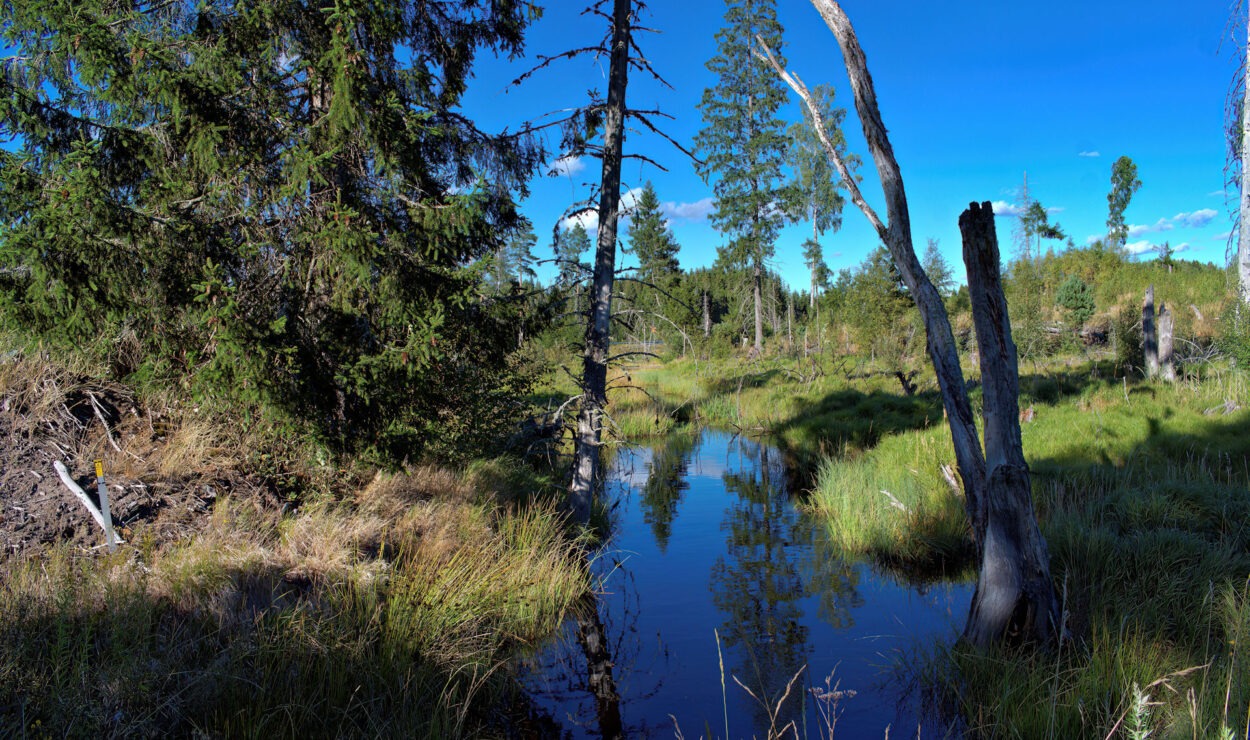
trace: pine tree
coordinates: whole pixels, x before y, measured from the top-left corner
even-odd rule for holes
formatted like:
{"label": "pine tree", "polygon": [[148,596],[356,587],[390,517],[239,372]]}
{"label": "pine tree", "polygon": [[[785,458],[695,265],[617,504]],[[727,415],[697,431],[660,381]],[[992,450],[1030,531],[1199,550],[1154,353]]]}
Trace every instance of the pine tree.
{"label": "pine tree", "polygon": [[562,228],[557,234],[553,249],[559,269],[558,280],[562,286],[569,286],[581,280],[590,269],[581,259],[591,248],[592,244],[588,233],[582,223],[574,222],[573,226]]}
{"label": "pine tree", "polygon": [[526,219],[518,229],[514,230],[492,257],[489,273],[490,280],[497,294],[509,292],[513,283],[522,284],[537,277],[533,267],[535,260],[532,250],[538,241],[531,223]]}
{"label": "pine tree", "polygon": [[515,333],[504,316],[481,311],[471,299],[481,272],[464,266],[495,251],[520,219],[512,199],[541,160],[533,142],[481,133],[457,109],[478,50],[518,54],[529,15],[525,5],[509,2],[451,8],[341,0],[334,3],[223,0],[140,4],[93,0],[28,0],[6,4],[3,43],[11,49],[0,85],[0,128],[14,134],[14,148],[0,151],[0,321],[30,336],[65,346],[110,347],[128,336],[140,345],[137,366],[120,368],[184,383],[197,393],[226,394],[310,425],[339,449],[370,449],[395,460],[435,444],[460,449],[489,431],[489,410],[506,407],[506,354]]}
{"label": "pine tree", "polygon": [[631,251],[639,260],[639,274],[643,280],[661,284],[680,272],[677,256],[679,247],[664,219],[658,198],[651,182],[647,182],[631,214],[628,235]]}
{"label": "pine tree", "polygon": [[713,225],[731,238],[720,250],[724,264],[750,267],[752,273],[755,315],[754,354],[760,354],[763,345],[762,280],[766,262],[773,256],[776,237],[794,203],[793,191],[783,185],[782,169],[786,151],[786,138],[783,124],[776,113],[787,97],[784,88],[768,64],[753,53],[757,35],[778,54],[782,44],[782,29],[777,20],[774,0],[726,0],[725,27],[716,34],[719,52],[706,65],[717,77],[716,85],[705,90],[700,105],[705,125],[698,137],[698,152],[703,162],[701,173],[706,180],[714,177],[715,209],[711,218]]}
{"label": "pine tree", "polygon": [[[838,175],[828,158],[815,127],[811,113],[804,108],[804,121],[792,124],[788,130],[789,144],[786,157],[793,172],[793,185],[799,199],[799,216],[811,222],[813,232],[811,238],[804,243],[804,256],[811,275],[810,306],[815,306],[818,283],[824,283],[821,279],[822,271],[827,272],[819,239],[827,231],[839,231],[842,221],[842,211],[845,201],[840,192]],[[846,159],[844,138],[840,126],[845,117],[845,110],[833,106],[834,92],[832,86],[822,85],[813,89],[813,99],[820,111],[822,121],[834,145]],[[847,163],[853,166],[857,163],[852,157]]]}

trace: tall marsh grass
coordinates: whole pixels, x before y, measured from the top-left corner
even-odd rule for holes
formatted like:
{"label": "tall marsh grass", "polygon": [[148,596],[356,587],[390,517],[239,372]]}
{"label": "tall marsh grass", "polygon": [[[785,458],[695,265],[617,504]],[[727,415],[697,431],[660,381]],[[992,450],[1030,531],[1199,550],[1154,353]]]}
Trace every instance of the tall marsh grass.
{"label": "tall marsh grass", "polygon": [[169,734],[241,737],[346,735],[392,737],[446,737],[478,734],[507,700],[510,685],[503,670],[513,650],[551,633],[590,584],[580,544],[564,536],[563,518],[542,503],[511,513],[478,496],[471,479],[423,468],[410,476],[379,476],[350,503],[326,501],[285,517],[226,499],[218,504],[211,526],[191,540],[164,548],[128,549],[92,560],[65,548],[9,562],[0,584],[0,736],[152,736]]}
{"label": "tall marsh grass", "polygon": [[[1228,411],[1246,402],[1244,377],[1219,371],[1174,385],[1128,382],[1081,370],[1071,378],[1033,378],[1022,383],[1033,420],[1023,425],[1024,450],[1033,474],[1034,500],[1049,547],[1057,590],[1064,594],[1066,626],[1074,638],[1058,655],[980,653],[957,646],[929,661],[937,696],[967,723],[974,737],[1219,737],[1228,732],[1243,738],[1250,695],[1250,671],[1235,649],[1247,626],[1246,582],[1250,564],[1250,411]],[[828,521],[830,534],[849,552],[903,564],[946,558],[965,529],[962,506],[937,470],[954,459],[944,428],[908,431],[886,438],[866,452],[829,459],[821,466],[809,506]]]}

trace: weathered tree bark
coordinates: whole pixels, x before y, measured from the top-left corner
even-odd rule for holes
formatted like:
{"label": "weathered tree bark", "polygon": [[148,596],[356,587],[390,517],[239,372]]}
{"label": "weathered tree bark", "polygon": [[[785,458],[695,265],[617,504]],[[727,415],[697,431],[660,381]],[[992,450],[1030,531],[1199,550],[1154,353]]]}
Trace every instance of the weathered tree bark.
{"label": "weathered tree bark", "polygon": [[1145,292],[1142,313],[1142,336],[1146,377],[1153,378],[1159,374],[1159,364],[1158,343],[1155,326],[1154,291],[1154,286],[1150,285]]}
{"label": "weathered tree bark", "polygon": [[706,288],[702,292],[703,331],[704,338],[709,338],[711,331],[710,298],[710,293]]}
{"label": "weathered tree bark", "polygon": [[1161,302],[1158,317],[1158,360],[1160,377],[1169,382],[1175,382],[1176,376],[1173,358],[1173,347],[1174,315]]}
{"label": "weathered tree bark", "polygon": [[991,203],[973,204],[960,217],[963,250],[982,369],[987,515],[982,535],[983,553],[964,636],[972,644],[984,647],[1003,639],[1032,641],[1046,646],[1056,637],[1060,616],[1049,569],[1049,554],[1035,517],[1028,468],[1023,455],[1018,402],[1018,369],[1016,349],[1011,335],[1008,309],[1000,278],[1000,258]]}
{"label": "weathered tree bark", "polygon": [[920,311],[926,330],[926,347],[934,367],[955,450],[957,468],[964,485],[965,507],[974,532],[984,531],[985,518],[985,463],[949,320],[940,296],[922,269],[913,247],[908,206],[901,173],[882,121],[866,59],[848,17],[835,0],[811,0],[840,44],[854,96],[857,113],[881,183],[887,206],[887,226],[867,202],[841,156],[828,137],[822,117],[805,85],[780,67],[770,49],[764,49],[775,69],[803,100],[824,146],[853,202],[865,215],[889,251]]}
{"label": "weathered tree bark", "polygon": [[1240,305],[1238,307],[1238,322],[1248,319],[1244,314],[1245,305],[1250,303],[1250,22],[1247,22],[1247,42],[1244,61],[1246,68],[1243,72],[1243,96],[1241,112],[1241,137],[1240,148],[1241,170],[1241,187],[1239,207],[1239,234],[1237,255]]}
{"label": "weathered tree bark", "polygon": [[753,281],[754,303],[754,344],[751,354],[752,358],[762,356],[763,334],[762,289],[762,268],[758,260],[753,265]]}
{"label": "weathered tree bark", "polygon": [[621,167],[624,135],[625,99],[629,61],[631,0],[615,0],[607,106],[605,110],[599,219],[590,308],[584,347],[581,402],[577,422],[573,470],[569,493],[569,500],[574,518],[584,523],[590,519],[595,482],[599,475],[603,409],[606,405],[606,378],[610,339],[611,300],[615,269],[616,235],[619,212]]}
{"label": "weathered tree bark", "polygon": [[[1019,432],[1017,368],[998,271],[998,253],[990,205],[971,209],[970,223],[989,232],[992,249],[978,246],[976,252],[992,254],[992,268],[984,278],[969,277],[982,283],[982,321],[999,329],[976,327],[982,353],[983,383],[995,388],[987,393],[987,410],[995,414],[993,434],[987,417],[987,448],[983,453],[970,405],[949,320],[940,296],[922,269],[913,248],[906,197],[900,171],[882,121],[864,54],[846,14],[835,0],[811,0],[840,44],[864,134],[877,168],[887,204],[888,226],[869,206],[825,130],[824,124],[804,83],[781,68],[770,50],[760,42],[773,67],[804,101],[829,156],[856,206],[863,212],[886,245],[925,322],[928,352],[936,373],[965,495],[965,506],[982,566],[977,596],[965,630],[968,639],[979,646],[1012,637],[1051,645],[1058,627],[1046,548],[1035,520]],[[983,355],[993,348],[1000,360],[987,360]],[[994,468],[987,473],[987,455]]]}

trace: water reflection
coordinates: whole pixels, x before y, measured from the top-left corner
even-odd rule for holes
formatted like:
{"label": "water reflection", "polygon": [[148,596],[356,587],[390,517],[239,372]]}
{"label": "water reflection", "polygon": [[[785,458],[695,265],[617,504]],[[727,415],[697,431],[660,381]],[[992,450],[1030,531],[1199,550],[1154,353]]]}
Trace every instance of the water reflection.
{"label": "water reflection", "polygon": [[726,452],[737,459],[722,476],[725,490],[736,497],[730,503],[720,530],[726,533],[725,554],[716,560],[709,583],[714,603],[724,616],[720,631],[725,645],[736,653],[733,675],[753,694],[753,727],[758,735],[767,736],[792,723],[802,708],[802,690],[786,692],[787,685],[806,666],[808,628],[799,622],[803,613],[799,602],[805,591],[800,572],[804,560],[810,562],[811,550],[789,545],[805,540],[797,510],[790,504],[777,454],[769,455],[768,447],[737,437]]}
{"label": "water reflection", "polygon": [[683,434],[671,436],[653,450],[649,466],[649,471],[642,488],[642,499],[643,521],[650,526],[659,550],[665,553],[671,534],[672,521],[676,516],[683,493],[689,489],[687,478],[690,463],[696,449],[696,439],[694,435]]}
{"label": "water reflection", "polygon": [[895,655],[929,634],[946,639],[955,629],[948,615],[966,610],[969,588],[942,586],[923,591],[893,582],[863,565],[836,558],[816,528],[794,506],[780,454],[766,444],[720,432],[706,432],[701,436],[676,436],[652,448],[624,448],[615,457],[605,493],[614,498],[612,539],[592,563],[603,586],[566,625],[562,638],[533,656],[525,681],[532,698],[576,737],[659,736],[764,737],[789,725],[801,736],[820,736],[821,719],[811,691],[836,669],[835,681],[859,694],[843,702],[838,736],[881,736],[888,725],[913,737],[946,736],[941,728],[925,729],[916,708],[900,704],[898,687],[887,686],[882,673]]}

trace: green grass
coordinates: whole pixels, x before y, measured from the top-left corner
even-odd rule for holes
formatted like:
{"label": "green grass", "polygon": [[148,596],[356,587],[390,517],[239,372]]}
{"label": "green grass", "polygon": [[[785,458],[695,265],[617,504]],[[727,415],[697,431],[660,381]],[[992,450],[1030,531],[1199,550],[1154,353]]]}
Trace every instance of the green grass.
{"label": "green grass", "polygon": [[[1035,501],[1072,638],[1056,654],[978,652],[956,644],[921,661],[933,702],[967,723],[973,737],[1244,737],[1249,728],[1250,674],[1243,654],[1250,617],[1250,411],[1226,409],[1248,401],[1246,374],[1213,364],[1194,368],[1175,386],[1117,377],[1112,362],[1072,358],[1027,369],[1021,380],[1021,409],[1032,409],[1032,420],[1021,426],[1026,456],[1031,468]],[[971,550],[963,504],[940,472],[955,459],[931,375],[918,377],[918,394],[904,397],[896,379],[871,366],[828,362],[816,371],[798,360],[772,357],[759,361],[679,361],[631,370],[631,380],[649,391],[615,399],[613,413],[670,414],[677,408],[690,422],[771,434],[796,462],[815,472],[807,508],[825,521],[841,554],[875,559],[917,577],[968,573]],[[972,391],[974,410],[979,414],[980,392]]]}
{"label": "green grass", "polygon": [[552,633],[590,584],[580,544],[565,537],[563,518],[542,503],[509,513],[476,486],[478,480],[507,480],[490,465],[464,478],[434,468],[376,480],[349,502],[322,502],[285,518],[226,500],[218,506],[211,526],[196,537],[163,550],[122,548],[116,555],[88,559],[66,548],[9,562],[0,585],[0,735],[38,737],[196,735],[239,737],[349,735],[391,737],[473,736],[487,730],[509,700],[511,686],[505,668],[514,652]]}

